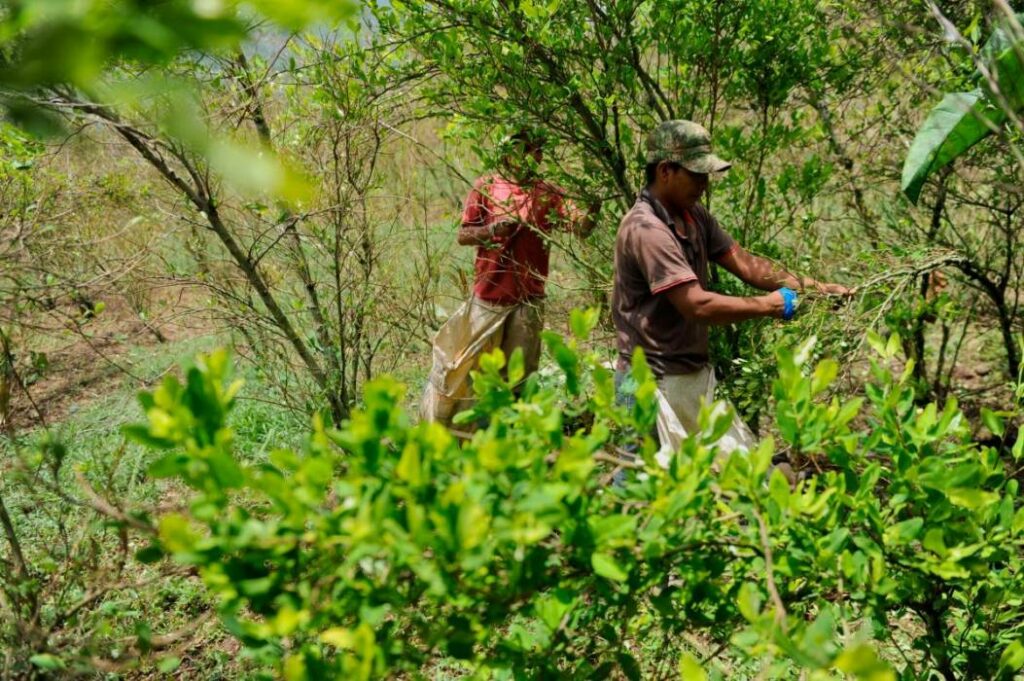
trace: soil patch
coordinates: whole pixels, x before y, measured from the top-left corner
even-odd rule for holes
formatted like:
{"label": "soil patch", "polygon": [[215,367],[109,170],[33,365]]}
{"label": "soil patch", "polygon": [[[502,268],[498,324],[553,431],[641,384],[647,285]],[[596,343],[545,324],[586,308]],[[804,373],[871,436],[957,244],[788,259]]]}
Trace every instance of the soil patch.
{"label": "soil patch", "polygon": [[154,371],[152,367],[140,369],[131,357],[140,348],[151,348],[158,353],[161,346],[215,333],[216,327],[201,305],[200,290],[176,283],[153,289],[153,309],[161,311],[151,319],[143,319],[121,295],[106,295],[96,298],[104,303],[100,314],[88,314],[73,306],[52,310],[31,321],[35,330],[16,358],[18,376],[24,387],[15,382],[11,389],[11,419],[15,432],[63,421],[75,405],[91,402],[127,384],[140,389],[153,385],[167,371]]}

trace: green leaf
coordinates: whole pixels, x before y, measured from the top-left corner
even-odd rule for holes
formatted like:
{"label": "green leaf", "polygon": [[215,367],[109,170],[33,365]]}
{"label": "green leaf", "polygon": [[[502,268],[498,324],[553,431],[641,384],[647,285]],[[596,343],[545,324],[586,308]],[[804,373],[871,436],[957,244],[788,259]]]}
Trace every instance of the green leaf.
{"label": "green leaf", "polygon": [[784,513],[789,506],[790,496],[791,493],[789,483],[786,478],[780,470],[777,468],[773,470],[769,479],[769,494],[771,498],[779,507],[779,511]]}
{"label": "green leaf", "polygon": [[894,331],[888,338],[885,348],[885,357],[890,358],[896,357],[899,353],[901,348],[901,338],[899,334]]}
{"label": "green leaf", "polygon": [[816,395],[829,386],[838,374],[839,365],[835,360],[829,359],[825,359],[818,363],[813,372],[811,386],[811,391],[812,395]]}
{"label": "green leaf", "polygon": [[687,652],[682,654],[679,663],[679,673],[681,681],[707,681],[708,677],[703,667],[697,659]]}
{"label": "green leaf", "polygon": [[947,496],[952,503],[971,510],[982,508],[992,504],[999,500],[999,495],[995,493],[973,488],[956,488],[946,491]]}
{"label": "green leaf", "polygon": [[987,408],[981,407],[981,413],[982,421],[992,434],[997,437],[1001,437],[1005,431],[1004,423],[1001,415]]}
{"label": "green leaf", "polygon": [[630,545],[634,544],[637,521],[637,516],[615,515],[596,518],[590,518],[588,522],[596,545],[602,548],[611,545],[615,546]]}
{"label": "green leaf", "polygon": [[1012,449],[1012,455],[1015,462],[1018,462],[1024,454],[1024,430],[1020,430],[1016,440]]}
{"label": "green leaf", "polygon": [[514,386],[520,382],[525,375],[525,367],[524,354],[521,347],[516,347],[511,354],[508,361],[507,370],[507,375],[509,384]]}
{"label": "green leaf", "polygon": [[[986,41],[982,48],[981,53],[985,59],[990,60],[997,57],[1006,50],[1012,47],[1015,39],[1015,31],[1008,19],[1004,18],[996,23],[993,27],[992,33]],[[1018,23],[1024,23],[1024,13],[1017,13],[1015,17]]]}
{"label": "green leaf", "polygon": [[482,355],[478,361],[481,373],[495,375],[499,373],[506,363],[506,359],[504,353],[500,347]]}
{"label": "green leaf", "polygon": [[623,569],[612,555],[606,553],[594,552],[591,557],[591,562],[595,573],[610,580],[621,582],[628,580],[628,573]]}
{"label": "green leaf", "polygon": [[534,607],[537,615],[550,632],[555,632],[560,627],[564,618],[572,609],[576,602],[575,596],[567,590],[559,589],[554,592],[543,594],[537,601]]}
{"label": "green leaf", "polygon": [[867,330],[866,338],[869,345],[879,356],[885,356],[885,341],[875,330]]}
{"label": "green leaf", "polygon": [[236,488],[242,485],[244,481],[244,475],[241,468],[229,453],[216,449],[208,456],[208,462],[212,475],[222,489]]}
{"label": "green leaf", "polygon": [[[147,447],[162,449],[167,449],[175,446],[174,442],[170,440],[152,435],[148,426],[141,424],[128,424],[121,427],[122,434],[129,440],[143,445]],[[177,473],[171,473],[172,476]]]}
{"label": "green leaf", "polygon": [[490,530],[491,518],[483,506],[472,499],[468,499],[463,502],[459,510],[457,527],[460,544],[463,549],[472,549],[484,542]]}
{"label": "green leaf", "polygon": [[557,364],[565,372],[567,390],[573,395],[578,395],[580,390],[579,356],[574,350],[564,344],[553,349],[553,354]]}
{"label": "green leaf", "polygon": [[750,622],[755,622],[760,616],[762,601],[762,597],[760,591],[757,586],[750,582],[745,582],[740,588],[737,599],[737,605],[741,614],[746,619]]}
{"label": "green leaf", "polygon": [[422,470],[420,448],[416,442],[409,442],[404,449],[400,460],[395,470],[396,474],[399,479],[408,483],[414,487],[419,486],[422,482],[422,478],[421,474]]}
{"label": "green leaf", "polygon": [[[993,73],[998,84],[998,93],[1009,107],[1016,111],[1024,107],[1024,65],[1021,61],[1021,52],[1024,48],[1024,42],[1019,42],[1015,45],[1010,44],[998,54],[989,71]],[[985,80],[984,84],[987,88],[990,84]],[[1000,101],[995,96],[993,101]]]}
{"label": "green leaf", "polygon": [[66,669],[66,664],[61,658],[49,653],[32,655],[29,659],[31,663],[40,668],[49,671],[62,670]]}
{"label": "green leaf", "polygon": [[173,453],[160,458],[151,464],[148,469],[148,472],[151,477],[160,478],[172,477],[184,474],[187,470],[190,459],[187,455],[178,453]]}
{"label": "green leaf", "polygon": [[1006,114],[992,105],[981,88],[970,92],[950,93],[932,110],[918,131],[905,160],[902,176],[902,189],[911,201],[916,204],[924,184],[930,174],[944,167],[982,140],[1005,121]]}
{"label": "green leaf", "polygon": [[834,664],[837,669],[845,673],[867,681],[896,681],[896,675],[889,665],[879,658],[875,650],[867,644],[861,644],[843,651],[835,660]]}
{"label": "green leaf", "polygon": [[758,445],[750,455],[751,467],[751,472],[756,476],[761,476],[768,471],[771,464],[771,460],[775,450],[775,446],[774,439],[770,436],[766,436]]}
{"label": "green leaf", "polygon": [[584,340],[588,337],[593,329],[597,324],[600,318],[600,313],[598,309],[594,308],[589,308],[585,310],[573,309],[570,313],[570,320],[569,318],[570,330],[577,339]]}
{"label": "green leaf", "polygon": [[192,531],[188,520],[180,514],[170,514],[161,518],[159,526],[159,537],[168,550],[175,553],[181,553],[191,551],[197,541],[197,537]]}
{"label": "green leaf", "polygon": [[1020,639],[1011,643],[1003,652],[1000,658],[999,665],[1000,669],[1013,673],[1024,667],[1024,644]]}
{"label": "green leaf", "polygon": [[172,673],[180,667],[181,663],[181,659],[176,656],[168,656],[161,659],[157,666],[158,670],[163,673]]}
{"label": "green leaf", "polygon": [[352,629],[341,627],[334,627],[321,632],[319,637],[321,641],[337,648],[345,650],[354,648],[356,644],[356,636]]}
{"label": "green leaf", "polygon": [[898,523],[887,528],[884,533],[884,540],[886,545],[902,545],[908,543],[917,537],[922,528],[924,523],[924,519],[920,517],[916,517]]}

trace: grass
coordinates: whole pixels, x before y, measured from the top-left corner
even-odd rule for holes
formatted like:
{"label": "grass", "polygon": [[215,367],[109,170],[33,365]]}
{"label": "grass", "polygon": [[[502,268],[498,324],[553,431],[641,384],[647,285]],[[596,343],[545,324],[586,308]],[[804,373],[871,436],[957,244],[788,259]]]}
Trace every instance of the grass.
{"label": "grass", "polygon": [[[52,630],[48,641],[18,649],[18,637],[7,622],[0,622],[0,647],[11,646],[15,660],[45,651],[46,645],[58,647],[62,636],[80,637],[70,646],[112,662],[110,678],[159,676],[158,664],[168,669],[182,663],[177,673],[190,678],[234,678],[244,664],[227,646],[232,646],[214,620],[199,628],[194,645],[148,657],[142,664],[116,670],[117,660],[132,657],[141,640],[191,626],[212,607],[199,580],[182,574],[166,575],[179,569],[165,562],[144,566],[132,556],[145,545],[142,539],[131,539],[125,547],[116,529],[102,517],[81,505],[84,495],[75,481],[79,471],[102,497],[124,509],[176,505],[185,492],[178,484],[150,478],[145,473],[155,455],[125,441],[119,428],[144,417],[133,381],[124,375],[98,399],[74,404],[65,418],[48,429],[23,433],[16,443],[0,439],[0,489],[34,578],[44,585],[41,625]],[[268,399],[266,387],[254,380],[255,371],[238,362],[238,372],[247,380],[231,418],[236,430],[238,457],[251,461],[263,459],[272,448],[300,446],[306,431],[305,425]],[[136,375],[152,381],[193,361],[194,356],[224,343],[224,338],[212,335],[151,347],[132,348],[122,359]],[[66,622],[57,622],[74,605],[101,589],[109,589]],[[75,661],[68,661],[70,672],[75,670]],[[5,667],[0,656],[0,677]]]}

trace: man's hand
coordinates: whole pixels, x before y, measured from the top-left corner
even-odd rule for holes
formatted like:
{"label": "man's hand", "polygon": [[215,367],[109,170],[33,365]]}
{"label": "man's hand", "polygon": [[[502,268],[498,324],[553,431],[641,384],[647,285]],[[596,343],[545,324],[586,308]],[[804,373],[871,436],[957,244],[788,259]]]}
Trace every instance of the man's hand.
{"label": "man's hand", "polygon": [[602,206],[602,201],[598,198],[589,203],[584,214],[580,214],[575,209],[570,217],[569,231],[581,237],[585,238],[590,235],[597,223],[597,219]]}
{"label": "man's hand", "polygon": [[778,290],[775,291],[764,296],[770,307],[770,316],[778,318],[782,318],[785,310],[785,299],[782,293]]}
{"label": "man's hand", "polygon": [[849,288],[840,284],[819,282],[815,281],[813,285],[817,292],[825,295],[844,296],[849,296],[853,294],[853,291]]}
{"label": "man's hand", "polygon": [[489,227],[490,234],[494,237],[506,238],[513,235],[519,226],[519,221],[512,219],[502,219],[492,223]]}
{"label": "man's hand", "polygon": [[515,234],[521,223],[514,219],[503,218],[486,225],[462,225],[458,231],[457,240],[460,245],[491,247],[495,245],[494,240],[507,238]]}

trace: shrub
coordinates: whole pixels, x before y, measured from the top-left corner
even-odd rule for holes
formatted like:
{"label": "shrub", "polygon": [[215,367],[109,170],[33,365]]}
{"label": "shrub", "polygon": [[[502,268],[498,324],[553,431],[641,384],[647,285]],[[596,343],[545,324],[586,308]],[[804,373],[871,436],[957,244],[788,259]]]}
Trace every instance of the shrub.
{"label": "shrub", "polygon": [[[792,487],[769,465],[776,446],[767,438],[750,454],[722,455],[714,445],[732,417],[728,410],[705,410],[702,426],[662,468],[649,435],[656,411],[655,383],[640,352],[631,367],[635,407],[616,406],[613,376],[597,355],[578,348],[597,320],[596,312],[573,312],[569,341],[549,333],[545,340],[565,379],[554,387],[531,375],[518,395],[510,388],[524,375],[520,358],[486,355],[474,380],[480,401],[466,419],[487,424],[462,443],[437,424],[412,422],[401,407],[404,387],[385,378],[367,384],[363,405],[340,430],[316,418],[305,451],[275,450],[266,464],[241,464],[233,455],[229,417],[236,389],[225,352],[204,356],[182,385],[173,378],[142,398],[149,423],[129,430],[135,439],[168,452],[151,467],[152,475],[179,477],[193,489],[189,513],[165,515],[147,560],[164,553],[196,568],[217,602],[222,623],[272,673],[291,679],[424,675],[443,661],[483,678],[663,677],[665,661],[687,679],[719,674],[716,661],[721,654],[757,663],[773,677],[810,670],[813,679],[841,672],[869,679],[915,678],[992,678],[1010,674],[1023,664],[1020,560],[1024,519],[1016,480],[1009,478],[996,452],[971,443],[955,401],[918,408],[906,379],[883,368],[899,347],[898,338],[882,345],[863,399],[820,398],[838,370],[834,360],[806,365],[814,341],[778,353],[777,426],[785,446],[817,462],[818,473]],[[623,485],[610,484],[610,467],[626,467],[631,474]],[[617,445],[640,441],[635,464]]]}

